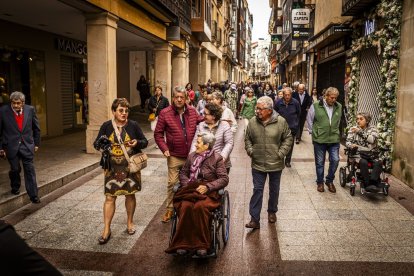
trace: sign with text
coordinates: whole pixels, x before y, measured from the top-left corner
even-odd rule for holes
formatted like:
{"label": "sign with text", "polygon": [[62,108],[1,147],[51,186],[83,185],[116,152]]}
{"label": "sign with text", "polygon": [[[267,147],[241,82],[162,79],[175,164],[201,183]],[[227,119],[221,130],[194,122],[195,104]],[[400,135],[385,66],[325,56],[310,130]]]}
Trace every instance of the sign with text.
{"label": "sign with text", "polygon": [[280,34],[281,35],[277,34],[272,34],[271,37],[271,43],[277,45],[282,43],[282,35]]}
{"label": "sign with text", "polygon": [[292,36],[292,40],[307,40],[309,38],[310,34],[310,30],[307,28],[293,28]]}
{"label": "sign with text", "polygon": [[310,23],[310,11],[311,10],[302,8],[300,9],[292,9],[292,24],[295,25],[306,25]]}

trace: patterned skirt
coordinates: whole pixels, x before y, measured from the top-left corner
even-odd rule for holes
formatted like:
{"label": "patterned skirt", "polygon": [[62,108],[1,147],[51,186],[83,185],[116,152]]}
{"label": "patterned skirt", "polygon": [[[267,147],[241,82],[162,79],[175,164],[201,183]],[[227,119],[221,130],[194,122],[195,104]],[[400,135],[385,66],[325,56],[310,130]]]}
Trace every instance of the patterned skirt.
{"label": "patterned skirt", "polygon": [[111,156],[110,160],[111,166],[111,170],[105,170],[105,175],[104,179],[105,185],[105,195],[113,196],[126,195],[130,195],[135,193],[141,190],[141,172],[133,173],[129,173],[128,167],[128,163],[124,156]]}

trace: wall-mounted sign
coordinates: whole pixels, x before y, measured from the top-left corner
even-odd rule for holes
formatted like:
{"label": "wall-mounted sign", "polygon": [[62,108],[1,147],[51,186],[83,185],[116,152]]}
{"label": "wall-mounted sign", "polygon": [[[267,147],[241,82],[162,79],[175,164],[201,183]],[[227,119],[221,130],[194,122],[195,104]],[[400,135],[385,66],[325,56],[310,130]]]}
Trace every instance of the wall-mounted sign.
{"label": "wall-mounted sign", "polygon": [[292,36],[292,40],[307,40],[309,38],[310,34],[310,30],[307,28],[293,28]]}
{"label": "wall-mounted sign", "polygon": [[86,43],[83,42],[70,39],[59,38],[55,38],[55,48],[60,51],[63,51],[69,53],[81,55],[87,55],[87,48]]}
{"label": "wall-mounted sign", "polygon": [[280,34],[272,34],[271,37],[271,43],[277,45],[278,45],[282,43],[282,35]]}
{"label": "wall-mounted sign", "polygon": [[353,30],[354,29],[348,26],[333,26],[333,30],[335,33],[346,32],[352,32]]}
{"label": "wall-mounted sign", "polygon": [[305,25],[309,24],[310,20],[310,10],[301,8],[302,9],[293,9],[292,12],[292,24],[295,25]]}
{"label": "wall-mounted sign", "polygon": [[376,31],[376,22],[373,18],[373,20],[366,20],[365,23],[365,28],[364,32],[365,36],[367,36]]}

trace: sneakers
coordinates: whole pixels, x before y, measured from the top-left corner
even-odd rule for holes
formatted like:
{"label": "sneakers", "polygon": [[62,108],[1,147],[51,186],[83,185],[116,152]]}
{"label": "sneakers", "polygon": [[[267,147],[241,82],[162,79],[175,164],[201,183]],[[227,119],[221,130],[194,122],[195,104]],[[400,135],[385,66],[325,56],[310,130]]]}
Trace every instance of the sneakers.
{"label": "sneakers", "polygon": [[161,221],[164,223],[166,223],[170,221],[173,215],[173,210],[167,210],[163,217]]}

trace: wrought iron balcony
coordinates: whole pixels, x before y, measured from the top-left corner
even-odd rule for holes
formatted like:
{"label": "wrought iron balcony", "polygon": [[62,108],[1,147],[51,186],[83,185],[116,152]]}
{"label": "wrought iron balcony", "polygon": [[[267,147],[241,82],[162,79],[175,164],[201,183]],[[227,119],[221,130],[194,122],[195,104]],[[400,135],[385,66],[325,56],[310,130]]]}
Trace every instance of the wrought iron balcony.
{"label": "wrought iron balcony", "polygon": [[358,15],[362,13],[380,1],[378,0],[343,0],[342,11],[342,15],[345,16],[353,16]]}
{"label": "wrought iron balcony", "polygon": [[191,34],[191,0],[159,0],[155,1],[148,1],[153,3],[158,2],[161,4],[176,16],[176,22],[174,22],[174,23],[179,25],[182,31],[187,34]]}

